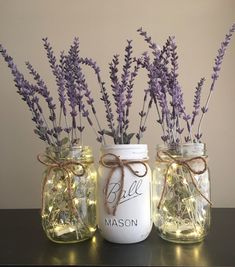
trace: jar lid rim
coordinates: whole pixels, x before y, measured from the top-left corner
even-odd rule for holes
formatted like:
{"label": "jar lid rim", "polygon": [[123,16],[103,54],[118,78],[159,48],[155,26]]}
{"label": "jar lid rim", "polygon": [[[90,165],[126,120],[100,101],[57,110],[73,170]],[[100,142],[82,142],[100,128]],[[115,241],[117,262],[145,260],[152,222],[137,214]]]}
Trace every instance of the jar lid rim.
{"label": "jar lid rim", "polygon": [[157,143],[156,148],[172,148],[177,147],[175,148],[180,147],[194,147],[192,146],[198,147],[202,147],[202,148],[204,147],[205,149],[206,145],[205,143],[184,143],[174,144],[170,145],[172,144],[168,144],[160,143],[162,144],[158,144]]}
{"label": "jar lid rim", "polygon": [[107,145],[103,145],[102,144],[101,149],[120,148],[131,148],[129,149],[136,148],[145,148],[145,149],[147,148],[147,144],[105,144]]}
{"label": "jar lid rim", "polygon": [[118,151],[128,152],[128,151],[133,153],[135,151],[139,153],[148,153],[148,145],[146,144],[113,144],[111,145],[102,145],[101,148],[102,153],[112,151],[116,153]]}

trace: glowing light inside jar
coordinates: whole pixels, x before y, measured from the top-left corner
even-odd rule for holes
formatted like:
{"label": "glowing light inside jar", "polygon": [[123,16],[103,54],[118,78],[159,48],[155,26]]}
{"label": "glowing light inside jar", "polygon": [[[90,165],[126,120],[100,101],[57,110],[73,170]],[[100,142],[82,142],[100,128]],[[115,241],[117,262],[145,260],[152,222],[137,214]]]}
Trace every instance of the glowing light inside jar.
{"label": "glowing light inside jar", "polygon": [[69,231],[72,232],[73,232],[77,229],[74,227],[69,227]]}
{"label": "glowing light inside jar", "polygon": [[79,200],[76,198],[75,197],[74,202],[76,205],[79,203]]}
{"label": "glowing light inside jar", "polygon": [[93,227],[89,227],[90,232],[95,232],[96,230],[97,229]]}
{"label": "glowing light inside jar", "polygon": [[180,230],[176,230],[176,235],[178,238],[181,234],[181,231]]}
{"label": "glowing light inside jar", "polygon": [[176,170],[178,166],[178,164],[177,163],[173,163],[172,166],[173,170]]}
{"label": "glowing light inside jar", "polygon": [[93,205],[96,204],[96,201],[92,200],[89,200],[88,203],[89,205]]}
{"label": "glowing light inside jar", "polygon": [[58,183],[57,186],[58,189],[61,189],[62,187],[61,183]]}
{"label": "glowing light inside jar", "polygon": [[168,212],[167,208],[164,206],[163,209],[163,211]]}

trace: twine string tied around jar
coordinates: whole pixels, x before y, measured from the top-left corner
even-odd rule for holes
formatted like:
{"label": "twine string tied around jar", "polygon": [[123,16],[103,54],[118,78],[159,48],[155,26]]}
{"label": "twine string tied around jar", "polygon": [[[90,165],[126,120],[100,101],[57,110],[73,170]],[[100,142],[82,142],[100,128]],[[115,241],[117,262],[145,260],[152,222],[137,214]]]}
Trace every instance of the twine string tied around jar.
{"label": "twine string tied around jar", "polygon": [[[188,159],[182,160],[183,159],[178,159],[174,157],[169,153],[165,151],[160,151],[158,152],[157,153],[157,161],[168,164],[167,169],[164,176],[164,183],[162,192],[160,198],[157,208],[160,209],[162,203],[166,188],[167,178],[168,173],[173,164],[176,164],[182,166],[187,170],[190,175],[191,180],[194,186],[200,195],[212,206],[212,202],[202,193],[197,184],[194,178],[194,175],[200,175],[204,173],[207,169],[207,163],[204,157],[199,156]],[[192,163],[196,161],[201,161],[203,165],[203,167],[201,170],[197,170],[191,166],[190,167],[190,163]]]}
{"label": "twine string tied around jar", "polygon": [[[41,208],[42,212],[44,209],[44,196],[43,194],[45,186],[49,178],[52,171],[56,169],[57,169],[61,170],[64,176],[64,179],[67,179],[68,193],[70,203],[72,211],[75,215],[77,212],[73,203],[72,193],[71,178],[71,173],[76,176],[82,176],[84,175],[86,171],[85,166],[81,163],[74,160],[64,159],[61,161],[59,161],[46,154],[39,154],[37,157],[38,161],[44,165],[48,167],[48,169],[44,178],[42,182],[42,188],[41,203],[42,201]],[[75,166],[81,166],[81,170],[78,174],[74,169]]]}
{"label": "twine string tied around jar", "polygon": [[[136,176],[140,178],[146,176],[147,172],[148,172],[148,168],[146,164],[147,160],[128,160],[122,159],[118,156],[112,153],[107,153],[103,155],[102,155],[100,159],[100,163],[103,167],[111,169],[106,181],[104,191],[105,196],[105,200],[104,204],[108,214],[115,216],[117,208],[121,199],[121,196],[123,191],[125,172],[125,168],[129,169],[130,172]],[[121,173],[120,180],[120,189],[118,193],[117,198],[112,210],[110,208],[108,204],[108,190],[110,182],[114,172],[117,169],[120,168]],[[142,175],[131,166],[136,165],[134,164],[139,164],[143,166],[144,168],[144,172]],[[111,160],[110,157],[114,157]]]}

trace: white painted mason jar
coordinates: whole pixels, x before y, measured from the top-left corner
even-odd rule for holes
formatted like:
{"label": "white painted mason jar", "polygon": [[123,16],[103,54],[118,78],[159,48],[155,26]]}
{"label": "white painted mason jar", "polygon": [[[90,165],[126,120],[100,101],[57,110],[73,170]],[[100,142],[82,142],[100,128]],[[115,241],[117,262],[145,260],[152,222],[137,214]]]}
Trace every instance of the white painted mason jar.
{"label": "white painted mason jar", "polygon": [[108,145],[102,146],[101,151],[100,165],[98,170],[97,191],[97,211],[98,225],[101,235],[108,241],[116,243],[135,243],[145,240],[148,236],[152,228],[151,209],[151,171],[148,165],[148,154],[147,145],[139,144],[124,144],[120,145]]}

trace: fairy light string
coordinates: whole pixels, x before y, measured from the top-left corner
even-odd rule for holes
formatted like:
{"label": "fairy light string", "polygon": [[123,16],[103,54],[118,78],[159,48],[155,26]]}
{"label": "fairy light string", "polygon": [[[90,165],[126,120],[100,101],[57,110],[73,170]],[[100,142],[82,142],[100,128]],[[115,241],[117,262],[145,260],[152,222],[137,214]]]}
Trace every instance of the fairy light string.
{"label": "fairy light string", "polygon": [[[179,166],[182,166],[189,172],[192,183],[200,195],[212,206],[212,202],[202,193],[197,184],[194,178],[194,175],[200,175],[206,172],[207,168],[207,163],[204,157],[199,156],[188,159],[179,159],[175,157],[174,157],[169,153],[165,151],[158,151],[157,154],[157,162],[163,163],[167,163],[167,168],[164,177],[164,181],[163,188],[157,208],[160,209],[162,203],[166,188],[167,180],[167,178],[170,168],[175,164]],[[196,162],[200,161],[202,164],[202,169],[198,170],[194,169],[190,164],[191,163]]]}
{"label": "fairy light string", "polygon": [[[76,210],[73,203],[72,193],[71,180],[71,173],[75,176],[79,176],[80,177],[84,175],[86,171],[86,168],[83,163],[76,161],[77,160],[64,159],[60,161],[55,159],[52,157],[46,154],[39,154],[37,157],[38,161],[44,165],[48,168],[42,182],[42,193],[41,197],[42,207],[42,212],[44,209],[44,196],[43,194],[45,186],[49,178],[52,171],[57,170],[61,170],[63,174],[63,178],[67,180],[67,184],[68,194],[70,202],[72,212],[76,214]],[[78,167],[79,166],[80,168],[79,172],[78,174],[75,170],[74,172],[74,167]],[[91,163],[93,162],[88,162]]]}

